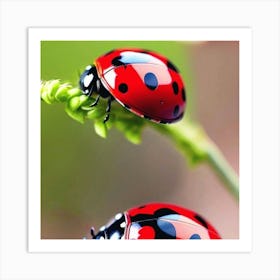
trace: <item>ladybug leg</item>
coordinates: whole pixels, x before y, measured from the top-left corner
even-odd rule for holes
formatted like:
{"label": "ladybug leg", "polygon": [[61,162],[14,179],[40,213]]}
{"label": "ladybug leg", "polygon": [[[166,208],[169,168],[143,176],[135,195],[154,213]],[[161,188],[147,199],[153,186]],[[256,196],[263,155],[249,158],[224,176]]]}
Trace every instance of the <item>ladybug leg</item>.
{"label": "ladybug leg", "polygon": [[103,122],[106,123],[109,119],[109,117],[111,109],[111,105],[112,99],[113,99],[111,95],[110,95],[108,99],[108,101],[106,111],[107,114],[106,115]]}
{"label": "ladybug leg", "polygon": [[98,95],[96,99],[90,106],[91,107],[97,106],[100,99],[100,95]]}

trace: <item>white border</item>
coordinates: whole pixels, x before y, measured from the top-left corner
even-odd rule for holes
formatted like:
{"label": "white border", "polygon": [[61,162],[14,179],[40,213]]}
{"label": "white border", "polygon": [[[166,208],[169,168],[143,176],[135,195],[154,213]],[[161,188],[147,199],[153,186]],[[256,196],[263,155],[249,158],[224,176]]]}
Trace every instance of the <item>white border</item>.
{"label": "white border", "polygon": [[[29,119],[29,169],[29,240],[28,247],[30,252],[247,252],[251,250],[251,203],[252,151],[251,147],[252,139],[252,99],[251,78],[252,64],[251,30],[247,28],[178,28],[161,27],[163,28],[30,28],[28,33],[29,37],[29,53],[28,57],[29,67]],[[40,219],[40,132],[40,98],[33,93],[40,92],[40,41],[45,40],[140,40],[158,40],[203,41],[207,40],[220,41],[240,41],[240,47],[240,130],[240,238],[236,240],[204,240],[200,242],[193,240],[161,240],[121,241],[77,240],[40,240],[40,233],[41,224]]]}
{"label": "white border", "polygon": [[[147,279],[158,279],[162,280],[173,279],[210,279],[221,280],[230,279],[280,280],[280,245],[279,240],[280,232],[279,151],[279,117],[280,107],[279,92],[280,62],[279,51],[280,47],[279,0],[245,0],[241,1],[231,0],[219,1],[215,0],[153,1],[120,1],[116,0],[88,1],[79,0],[65,1],[0,0],[0,133],[0,276],[0,280],[20,279],[39,280],[60,279],[75,280],[112,279],[116,280]],[[27,141],[27,106],[26,101],[27,45],[26,28],[33,26],[97,26],[102,25],[111,26],[152,26],[190,26],[204,27],[247,26],[252,28],[253,34],[253,155],[253,190],[252,194],[253,204],[253,232],[252,249],[250,253],[232,253],[210,254],[197,253],[177,254],[58,254],[47,253],[31,254],[27,252]],[[10,89],[16,80],[12,74],[16,64],[18,72],[16,92]]]}

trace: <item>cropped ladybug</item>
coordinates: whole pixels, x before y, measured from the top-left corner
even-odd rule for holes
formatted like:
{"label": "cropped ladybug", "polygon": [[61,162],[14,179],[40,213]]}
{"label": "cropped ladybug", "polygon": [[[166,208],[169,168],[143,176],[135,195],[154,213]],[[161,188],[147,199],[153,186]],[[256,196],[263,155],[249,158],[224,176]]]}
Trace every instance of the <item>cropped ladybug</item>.
{"label": "cropped ladybug", "polygon": [[183,117],[186,100],[186,94],[182,78],[177,69],[168,59],[161,55],[156,53],[140,49],[130,48],[124,49],[116,49],[96,59],[93,65],[88,65],[80,78],[80,88],[85,95],[90,96],[95,93],[98,96],[92,106],[97,106],[100,97],[104,98],[108,98],[108,105],[106,111],[107,114],[104,120],[105,123],[109,118],[112,100],[115,100],[128,110],[137,115],[158,123],[171,123],[179,120]]}
{"label": "cropped ladybug", "polygon": [[100,228],[99,232],[95,235],[94,228],[91,229],[91,234],[93,239],[221,239],[221,237],[212,225],[199,215],[192,211],[176,205],[161,203],[152,203],[149,204],[130,209],[123,213],[119,213],[106,225]]}

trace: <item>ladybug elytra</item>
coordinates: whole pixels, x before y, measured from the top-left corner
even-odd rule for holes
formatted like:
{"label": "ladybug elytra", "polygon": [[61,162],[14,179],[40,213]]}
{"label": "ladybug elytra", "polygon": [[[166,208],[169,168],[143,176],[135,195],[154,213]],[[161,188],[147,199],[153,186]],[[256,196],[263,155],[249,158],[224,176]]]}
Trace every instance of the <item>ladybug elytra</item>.
{"label": "ladybug elytra", "polygon": [[158,123],[171,123],[179,120],[183,117],[186,100],[186,94],[183,81],[177,69],[168,59],[161,55],[156,53],[140,49],[130,48],[124,49],[116,49],[96,59],[93,65],[88,65],[79,80],[80,87],[84,94],[90,96],[95,93],[97,97],[95,101],[91,106],[97,106],[100,97],[104,98],[108,98],[108,105],[106,111],[107,114],[104,120],[105,123],[109,118],[109,114],[111,109],[111,102],[115,100],[128,110],[137,115]]}
{"label": "ladybug elytra", "polygon": [[132,208],[122,213],[118,213],[108,224],[100,228],[99,232],[95,235],[94,228],[91,229],[91,234],[93,239],[221,239],[221,237],[212,225],[199,215],[192,211],[179,206],[163,203],[152,203],[141,206]]}

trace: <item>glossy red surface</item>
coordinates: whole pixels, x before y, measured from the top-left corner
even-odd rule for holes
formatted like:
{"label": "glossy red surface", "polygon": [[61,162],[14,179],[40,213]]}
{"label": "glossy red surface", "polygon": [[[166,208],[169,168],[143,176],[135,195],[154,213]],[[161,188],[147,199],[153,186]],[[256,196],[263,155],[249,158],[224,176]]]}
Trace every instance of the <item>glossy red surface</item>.
{"label": "glossy red surface", "polygon": [[131,209],[126,212],[127,219],[129,219],[129,226],[126,231],[126,239],[157,239],[165,234],[171,236],[175,239],[221,239],[221,237],[213,226],[199,215],[192,211],[176,205],[163,203],[153,203]]}
{"label": "glossy red surface", "polygon": [[102,56],[96,60],[95,64],[100,78],[104,86],[114,97],[120,104],[139,116],[148,118],[160,122],[165,122],[169,123],[181,119],[184,112],[186,100],[184,85],[181,76],[173,64],[165,58],[157,54],[137,49],[124,49],[113,51],[106,55]]}
{"label": "glossy red surface", "polygon": [[123,213],[119,213],[104,226],[100,230],[97,234],[93,234],[93,239],[221,239],[221,237],[212,225],[199,215],[192,211],[182,207],[170,204],[162,203],[151,203],[149,204],[129,209]]}

